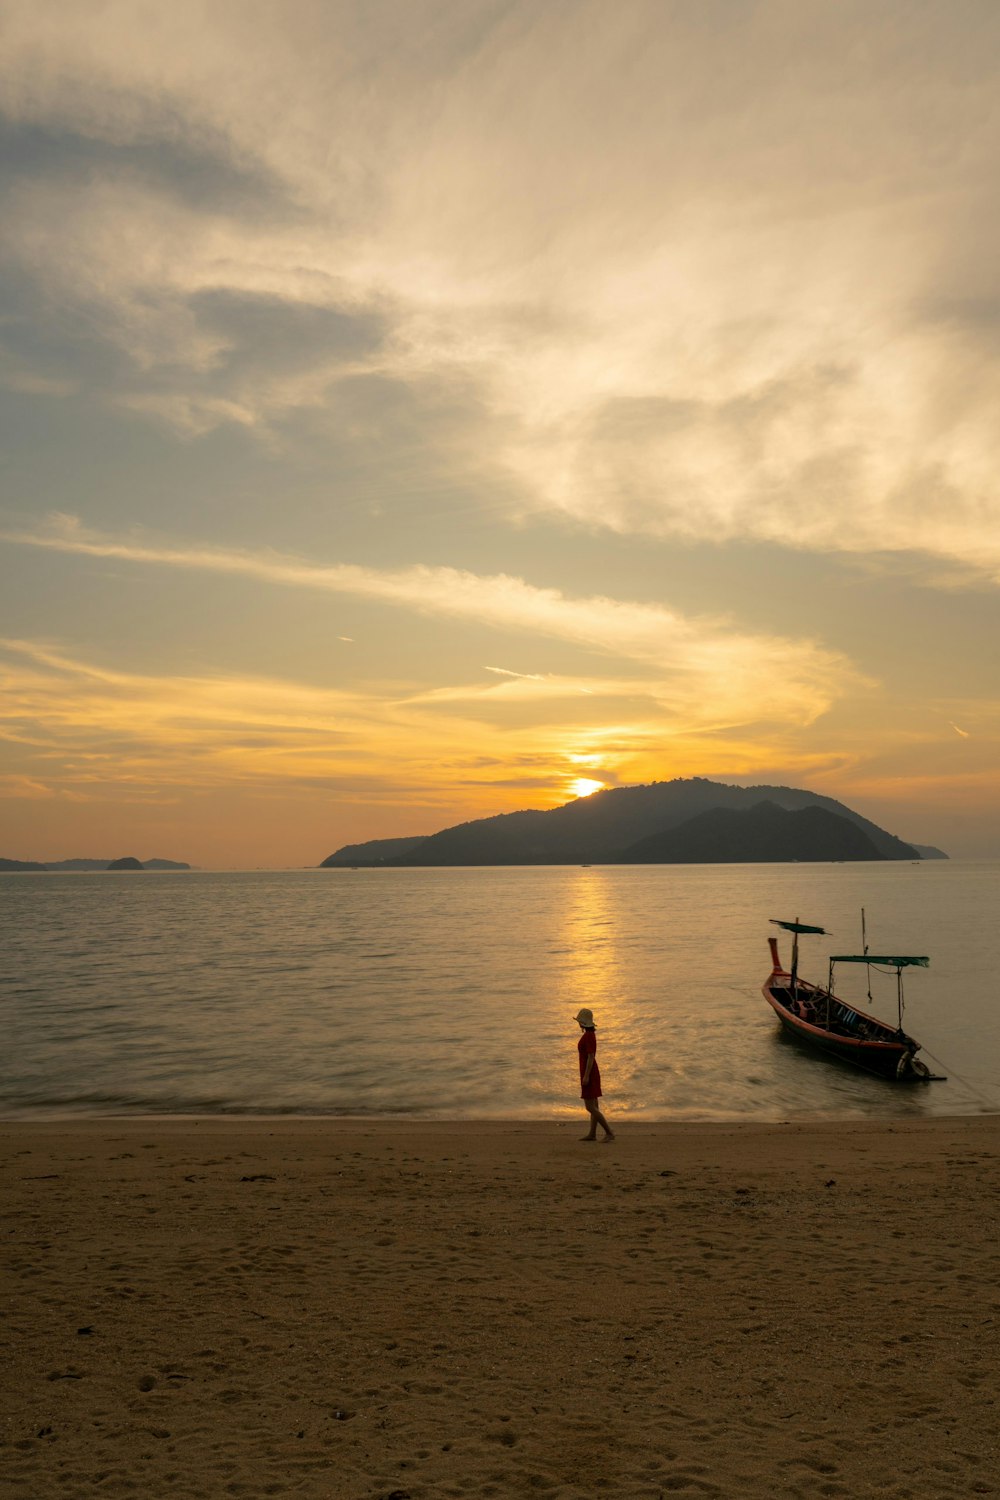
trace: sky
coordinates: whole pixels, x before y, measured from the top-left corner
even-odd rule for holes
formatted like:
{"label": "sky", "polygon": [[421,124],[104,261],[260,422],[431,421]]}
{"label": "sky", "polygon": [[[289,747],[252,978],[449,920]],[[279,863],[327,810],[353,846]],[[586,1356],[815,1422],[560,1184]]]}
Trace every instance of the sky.
{"label": "sky", "polygon": [[967,858],[1000,858],[1000,8],[991,0],[172,0],[0,0],[0,855],[22,859],[160,856],[212,867],[311,866],[348,841],[417,834],[606,787],[688,776],[802,787],[839,799],[899,836]]}

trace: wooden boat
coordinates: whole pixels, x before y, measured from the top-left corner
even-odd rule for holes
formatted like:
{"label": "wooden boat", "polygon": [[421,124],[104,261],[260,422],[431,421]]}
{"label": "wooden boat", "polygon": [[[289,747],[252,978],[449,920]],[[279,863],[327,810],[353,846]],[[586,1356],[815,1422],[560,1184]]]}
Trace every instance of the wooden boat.
{"label": "wooden boat", "polygon": [[[826,989],[803,980],[798,975],[798,943],[801,934],[826,934],[822,927],[771,919],[773,924],[793,934],[791,970],[786,970],[780,961],[776,936],[768,937],[773,968],[762,988],[763,995],[775,1012],[783,1028],[799,1040],[826,1053],[886,1079],[902,1081],[928,1081],[932,1076],[926,1065],[915,1056],[921,1045],[904,1031],[902,972],[906,967],[928,967],[929,959],[924,956],[886,956],[867,953],[831,956]],[[838,998],[833,991],[834,968],[837,963],[862,963],[896,972],[898,1016],[896,1027]]]}

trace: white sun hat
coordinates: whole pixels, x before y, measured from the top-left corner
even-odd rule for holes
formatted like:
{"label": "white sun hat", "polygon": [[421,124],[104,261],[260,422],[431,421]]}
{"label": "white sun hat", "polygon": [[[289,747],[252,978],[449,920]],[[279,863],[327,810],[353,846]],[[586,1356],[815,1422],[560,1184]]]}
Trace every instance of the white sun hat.
{"label": "white sun hat", "polygon": [[582,1027],[596,1029],[596,1023],[595,1023],[592,1010],[588,1008],[581,1008],[574,1018]]}

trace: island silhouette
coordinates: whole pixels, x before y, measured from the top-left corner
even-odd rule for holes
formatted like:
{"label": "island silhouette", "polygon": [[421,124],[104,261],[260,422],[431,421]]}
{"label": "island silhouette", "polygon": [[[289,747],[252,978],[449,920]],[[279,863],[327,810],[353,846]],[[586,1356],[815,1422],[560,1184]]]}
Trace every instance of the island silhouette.
{"label": "island silhouette", "polygon": [[680,863],[881,860],[914,860],[948,857],[939,850],[902,841],[837,800],[802,789],[776,786],[740,787],[696,777],[605,790],[549,810],[525,810],[466,822],[427,836],[375,840],[341,847],[322,861],[321,868],[620,863]]}
{"label": "island silhouette", "polygon": [[0,873],[35,872],[98,872],[124,870],[169,871],[185,871],[193,868],[187,863],[155,858],[142,862],[131,855],[115,859],[101,858],[72,858],[59,861],[39,862],[0,858]]}

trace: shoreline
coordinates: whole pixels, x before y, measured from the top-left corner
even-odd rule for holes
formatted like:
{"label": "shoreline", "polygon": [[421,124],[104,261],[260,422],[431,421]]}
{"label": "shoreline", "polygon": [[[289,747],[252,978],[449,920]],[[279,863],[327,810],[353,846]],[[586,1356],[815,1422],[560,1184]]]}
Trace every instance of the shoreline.
{"label": "shoreline", "polygon": [[693,1495],[948,1500],[999,1494],[995,1391],[1000,1373],[1000,1116],[894,1120],[616,1123],[616,1142],[583,1144],[584,1111],[569,1121],[187,1116],[0,1120],[9,1352],[0,1380],[0,1494],[42,1500],[54,1495],[293,1496],[314,1500],[463,1500],[539,1494],[556,1500]]}
{"label": "shoreline", "polygon": [[[301,1110],[293,1108],[267,1110],[254,1108],[151,1110],[135,1109],[108,1111],[61,1106],[27,1106],[19,1110],[0,1113],[0,1128],[86,1124],[95,1126],[128,1122],[183,1123],[218,1121],[238,1126],[242,1123],[300,1122],[305,1125],[341,1124],[353,1127],[374,1123],[417,1128],[451,1125],[473,1129],[498,1127],[568,1127],[587,1119],[578,1105],[563,1107],[560,1112],[545,1115],[513,1114],[481,1115],[417,1113],[400,1110],[393,1113]],[[691,1113],[653,1116],[637,1113],[615,1113],[625,1130],[667,1130],[684,1127],[738,1127],[756,1131],[792,1125],[845,1126],[869,1125],[873,1129],[1000,1118],[1000,1103],[978,1094],[961,1109],[952,1102],[952,1112],[914,1114],[864,1110],[796,1111],[768,1115]],[[886,1085],[887,1089],[918,1090],[931,1085],[918,1084]],[[899,1103],[910,1097],[899,1092]]]}
{"label": "shoreline", "polygon": [[[392,1114],[355,1114],[336,1112],[260,1111],[183,1111],[103,1113],[66,1111],[52,1114],[0,1115],[0,1131],[82,1125],[98,1129],[106,1126],[133,1125],[140,1128],[144,1122],[180,1126],[229,1126],[237,1131],[242,1125],[273,1124],[304,1127],[338,1125],[354,1130],[372,1126],[442,1130],[466,1128],[474,1132],[503,1130],[520,1131],[527,1127],[559,1131],[588,1123],[582,1105],[563,1116],[525,1115],[469,1116],[398,1113]],[[617,1116],[624,1130],[641,1133],[738,1128],[756,1132],[811,1126],[827,1128],[869,1126],[875,1130],[938,1128],[984,1118],[1000,1118],[999,1110],[972,1116],[965,1114],[888,1117],[884,1115],[792,1116],[770,1120],[753,1117],[646,1119],[624,1114]]]}

